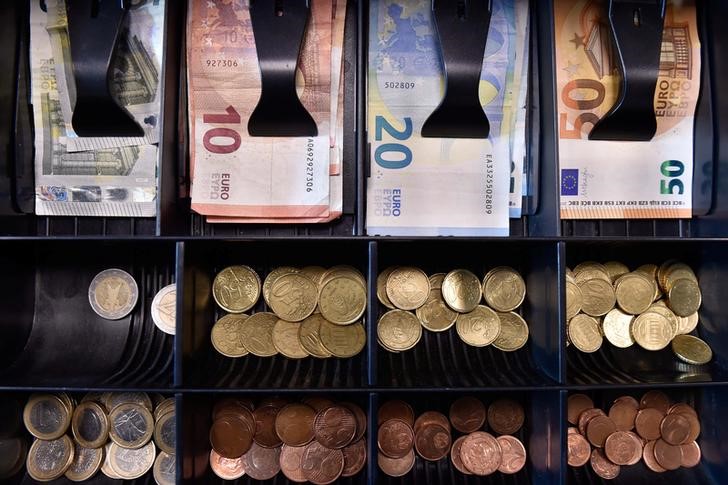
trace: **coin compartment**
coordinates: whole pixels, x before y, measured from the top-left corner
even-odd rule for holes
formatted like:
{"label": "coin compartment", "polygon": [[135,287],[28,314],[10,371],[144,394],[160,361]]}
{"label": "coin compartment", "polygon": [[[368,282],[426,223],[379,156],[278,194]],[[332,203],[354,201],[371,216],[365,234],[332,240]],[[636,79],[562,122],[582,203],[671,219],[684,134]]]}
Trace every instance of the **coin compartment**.
{"label": "coin compartment", "polygon": [[659,264],[669,259],[676,259],[689,265],[697,276],[702,295],[702,304],[699,310],[700,322],[692,335],[698,336],[710,346],[713,352],[713,361],[702,366],[685,364],[674,355],[669,345],[661,351],[647,351],[637,345],[624,349],[616,348],[606,340],[597,352],[590,354],[582,353],[572,345],[565,349],[567,365],[567,383],[580,385],[597,384],[670,383],[674,382],[703,381],[722,382],[728,380],[728,325],[726,319],[725,302],[728,298],[728,288],[724,283],[728,277],[728,245],[722,241],[698,241],[682,240],[660,241],[625,241],[589,242],[571,241],[566,243],[566,264],[571,268],[583,261],[621,261],[632,270],[643,264]]}
{"label": "coin compartment", "polygon": [[[366,347],[357,355],[348,359],[331,358],[325,359],[306,358],[295,360],[279,355],[263,358],[250,355],[233,359],[218,353],[212,346],[210,332],[215,322],[226,313],[215,302],[212,296],[212,286],[215,275],[227,266],[239,264],[248,265],[258,273],[262,283],[269,271],[279,266],[303,267],[310,265],[319,265],[327,268],[337,265],[350,265],[358,269],[366,278],[368,274],[367,244],[363,241],[348,239],[343,240],[277,239],[266,241],[215,242],[198,240],[185,243],[184,308],[182,312],[183,355],[183,382],[186,387],[219,388],[354,388],[366,385],[367,366]],[[246,313],[269,311],[262,294],[255,307]],[[369,325],[364,314],[365,328]]]}
{"label": "coin compartment", "polygon": [[[469,269],[481,280],[488,270],[501,265],[511,266],[520,273],[526,283],[526,294],[524,302],[516,311],[522,315],[529,327],[529,339],[524,347],[514,352],[503,352],[491,346],[480,348],[468,346],[459,337],[454,326],[443,332],[433,332],[423,329],[422,339],[413,349],[398,353],[393,353],[376,344],[376,326],[370,340],[376,347],[377,385],[388,387],[438,387],[498,387],[540,385],[557,382],[559,378],[559,306],[558,279],[559,249],[557,243],[542,241],[501,241],[495,240],[483,241],[443,239],[439,240],[380,240],[376,246],[376,275],[390,266],[411,266],[421,268],[426,274],[443,273],[460,268]],[[373,314],[371,320],[376,321],[389,310],[376,299],[376,278],[373,277],[372,302]]]}
{"label": "coin compartment", "polygon": [[[5,242],[0,261],[3,271],[0,275],[0,291],[3,296],[3,310],[0,314],[0,325],[3,329],[3,336],[0,340],[0,386],[131,386],[140,385],[155,387],[172,385],[174,337],[159,331],[152,321],[150,310],[152,299],[161,288],[175,281],[175,243],[162,241],[126,241],[16,240]],[[118,267],[132,274],[138,286],[138,301],[130,314],[119,320],[106,320],[95,313],[89,303],[89,284],[99,271]]]}
{"label": "coin compartment", "polygon": [[[614,400],[620,396],[629,395],[639,400],[644,393],[650,390],[657,389],[668,395],[673,403],[682,402],[689,404],[696,410],[701,426],[701,433],[696,441],[700,445],[702,457],[700,464],[692,468],[681,468],[663,473],[656,473],[647,468],[643,461],[631,466],[622,466],[618,477],[612,480],[606,481],[597,476],[589,463],[581,467],[572,467],[564,464],[568,484],[601,483],[611,483],[617,485],[646,485],[658,482],[669,485],[676,484],[714,485],[724,482],[725,475],[728,471],[728,466],[725,461],[725,438],[722,432],[724,421],[722,416],[726,412],[728,400],[728,391],[724,387],[693,385],[678,386],[664,388],[654,387],[619,387],[611,386],[598,389],[573,390],[569,393],[583,393],[592,398],[595,406],[607,413]],[[570,424],[564,419],[564,433]],[[566,450],[565,444],[562,449]]]}

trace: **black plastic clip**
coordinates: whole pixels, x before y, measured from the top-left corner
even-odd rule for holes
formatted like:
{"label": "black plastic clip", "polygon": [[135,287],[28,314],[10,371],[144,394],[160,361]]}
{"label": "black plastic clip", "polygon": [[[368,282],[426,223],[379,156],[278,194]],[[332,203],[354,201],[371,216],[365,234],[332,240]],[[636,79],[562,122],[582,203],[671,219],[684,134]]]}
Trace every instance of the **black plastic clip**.
{"label": "black plastic clip", "polygon": [[620,69],[622,74],[619,96],[615,104],[595,125],[589,135],[589,140],[642,141],[650,141],[656,133],[656,120],[654,108],[654,97],[659,68],[665,12],[665,0],[609,0],[609,21]]}
{"label": "black plastic clip", "polygon": [[75,132],[80,136],[144,136],[144,131],[127,110],[118,104],[111,94],[109,84],[111,74],[111,62],[116,50],[121,27],[127,12],[128,4],[123,0],[67,0],[66,5],[71,56],[76,87],[76,103],[73,110],[72,125]]}
{"label": "black plastic clip", "polygon": [[250,0],[250,12],[261,76],[261,93],[259,101],[248,121],[248,131],[251,136],[283,136],[287,137],[306,136],[316,136],[318,132],[316,123],[299,99],[296,91],[295,78],[297,63],[304,35],[310,15],[309,0]]}
{"label": "black plastic clip", "polygon": [[422,137],[471,138],[488,138],[490,125],[480,103],[478,91],[491,16],[491,0],[432,0],[433,19],[439,38],[446,80],[444,97],[440,104],[424,123],[421,132]]}

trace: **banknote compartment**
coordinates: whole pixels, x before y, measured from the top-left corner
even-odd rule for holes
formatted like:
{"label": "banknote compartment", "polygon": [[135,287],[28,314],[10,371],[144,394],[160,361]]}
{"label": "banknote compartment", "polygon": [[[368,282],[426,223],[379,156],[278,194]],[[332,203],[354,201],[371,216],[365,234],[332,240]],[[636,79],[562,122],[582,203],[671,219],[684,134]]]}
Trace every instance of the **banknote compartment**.
{"label": "banknote compartment", "polygon": [[[529,339],[524,347],[514,352],[503,352],[491,346],[480,348],[468,346],[459,337],[454,326],[443,332],[433,332],[423,329],[421,340],[413,349],[399,353],[392,353],[380,346],[376,346],[377,385],[389,387],[516,387],[547,384],[559,381],[558,332],[559,310],[558,289],[558,244],[553,242],[524,240],[507,242],[498,240],[409,240],[390,241],[385,239],[378,243],[377,274],[392,266],[411,266],[419,268],[429,275],[461,268],[471,270],[481,281],[487,271],[497,266],[510,266],[520,273],[526,283],[526,294],[524,302],[516,311],[526,320],[529,330]],[[375,293],[376,283],[372,295],[373,322],[389,310],[377,300]]]}
{"label": "banknote compartment", "polygon": [[[673,403],[684,402],[693,407],[697,413],[701,427],[701,433],[696,441],[700,445],[702,457],[701,463],[693,468],[684,468],[659,474],[648,469],[642,460],[638,464],[630,466],[622,466],[618,477],[612,480],[606,481],[597,476],[589,463],[581,467],[572,467],[564,464],[565,475],[567,484],[601,483],[646,485],[655,483],[676,484],[716,485],[723,482],[728,467],[725,461],[725,441],[721,431],[724,421],[723,416],[728,406],[728,391],[723,387],[694,385],[686,385],[678,387],[658,388],[641,386],[628,388],[613,386],[600,389],[582,389],[570,391],[569,395],[576,392],[585,394],[592,398],[595,406],[607,413],[614,400],[621,396],[630,395],[638,400],[645,392],[656,389],[665,393]],[[564,419],[564,434],[570,424]],[[565,437],[562,449],[566,452]]]}
{"label": "banknote compartment", "polygon": [[[374,463],[377,485],[432,483],[465,484],[554,484],[561,483],[559,476],[559,458],[562,447],[559,437],[561,395],[559,391],[542,391],[538,390],[517,392],[483,391],[462,391],[452,392],[443,390],[406,392],[394,391],[376,392],[371,414],[376,425],[378,409],[386,402],[392,400],[401,400],[409,404],[413,409],[415,418],[426,411],[437,411],[448,417],[450,405],[459,398],[469,396],[477,398],[487,406],[499,399],[509,399],[519,402],[523,407],[525,414],[524,424],[514,436],[520,440],[526,449],[527,461],[522,470],[515,474],[509,475],[496,472],[488,476],[463,475],[453,466],[450,455],[436,462],[428,462],[417,454],[415,464],[410,472],[403,477],[396,478],[388,476]],[[373,432],[370,447],[372,457],[376,457],[378,450],[376,436]],[[452,429],[452,441],[464,434]],[[487,425],[482,429],[496,436]]]}
{"label": "banknote compartment", "polygon": [[[367,347],[350,359],[327,358],[323,359],[307,358],[296,360],[279,355],[263,358],[250,355],[234,359],[222,355],[212,347],[210,333],[215,322],[226,313],[215,302],[212,295],[212,286],[215,275],[229,265],[248,265],[256,271],[262,283],[269,271],[280,266],[291,266],[300,268],[311,265],[330,267],[337,265],[350,265],[358,269],[365,277],[368,273],[366,241],[351,239],[328,240],[320,239],[273,239],[265,241],[232,241],[218,242],[197,240],[185,243],[184,307],[182,317],[183,350],[183,382],[185,387],[220,388],[341,388],[360,387],[366,384],[367,366]],[[261,295],[255,307],[246,314],[270,310]],[[364,321],[365,329],[371,323]]]}
{"label": "banknote compartment", "polygon": [[[230,397],[241,397],[253,400],[255,404],[264,399],[274,397],[284,398],[290,402],[294,402],[310,397],[328,398],[337,402],[350,402],[358,405],[370,418],[368,393],[364,390],[351,390],[354,392],[289,392],[285,390],[269,392],[259,392],[211,393],[207,392],[201,393],[187,394],[182,397],[181,428],[182,446],[180,451],[182,459],[177,462],[182,468],[182,474],[177,476],[178,483],[187,484],[221,484],[228,483],[214,474],[209,465],[211,447],[209,437],[209,433],[212,422],[212,412],[214,404],[218,401]],[[340,478],[335,482],[345,485],[364,485],[373,482],[368,472],[371,462],[368,448],[367,453],[367,463],[357,475],[347,478]],[[254,485],[260,483],[273,483],[283,485],[294,484],[280,472],[274,479],[264,482],[254,480],[246,475],[234,482],[240,485]],[[368,423],[365,439],[371,444],[373,430]]]}
{"label": "banknote compartment", "polygon": [[608,242],[566,242],[566,265],[571,268],[582,261],[621,261],[632,270],[643,264],[660,264],[669,259],[676,259],[689,265],[697,276],[702,295],[702,304],[699,310],[700,321],[695,331],[690,333],[703,339],[713,350],[713,360],[708,364],[701,366],[685,364],[676,357],[669,346],[661,351],[646,351],[636,344],[626,349],[620,349],[610,344],[605,338],[600,350],[591,354],[581,352],[572,345],[565,349],[567,365],[567,383],[579,385],[599,384],[674,383],[699,381],[710,382],[726,382],[728,375],[728,329],[725,322],[726,315],[724,303],[728,297],[728,292],[722,283],[728,275],[728,246],[722,241],[710,241],[706,240],[636,241],[623,240]]}
{"label": "banknote compartment", "polygon": [[[15,240],[1,243],[4,249],[0,261],[5,270],[0,278],[0,286],[3,297],[2,327],[4,336],[0,341],[0,385],[33,386],[63,386],[80,387],[92,385],[121,386],[143,385],[153,387],[171,386],[174,357],[174,337],[161,332],[153,323],[150,310],[152,299],[161,288],[175,281],[175,243],[159,241],[133,241]],[[122,269],[133,275],[138,287],[138,300],[130,315],[115,321],[103,319],[94,312],[89,303],[89,285],[98,272],[110,268]]]}

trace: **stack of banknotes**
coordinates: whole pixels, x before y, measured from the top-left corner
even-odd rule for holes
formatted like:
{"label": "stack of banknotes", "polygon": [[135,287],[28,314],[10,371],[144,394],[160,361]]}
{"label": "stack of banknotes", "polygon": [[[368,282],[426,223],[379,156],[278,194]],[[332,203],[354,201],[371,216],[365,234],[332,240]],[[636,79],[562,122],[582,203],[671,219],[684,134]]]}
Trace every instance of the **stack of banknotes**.
{"label": "stack of banknotes", "polygon": [[143,137],[78,137],[71,123],[76,94],[69,40],[65,0],[30,1],[31,102],[35,127],[35,163],[36,213],[40,215],[107,216],[147,217],[156,214],[158,143],[159,139],[160,87],[164,25],[164,0],[135,2],[128,13],[120,34],[117,53],[112,60],[110,90],[115,99],[130,112],[144,131]]}
{"label": "stack of banknotes", "polygon": [[296,80],[299,97],[317,124],[318,135],[309,137],[253,137],[248,134],[248,120],[260,97],[260,73],[248,2],[240,1],[231,2],[190,0],[187,21],[187,69],[189,100],[190,157],[192,180],[192,209],[214,223],[306,223],[327,222],[341,216],[343,200],[342,170],[343,108],[343,75],[342,51],[347,0],[310,0],[311,10],[300,53]]}

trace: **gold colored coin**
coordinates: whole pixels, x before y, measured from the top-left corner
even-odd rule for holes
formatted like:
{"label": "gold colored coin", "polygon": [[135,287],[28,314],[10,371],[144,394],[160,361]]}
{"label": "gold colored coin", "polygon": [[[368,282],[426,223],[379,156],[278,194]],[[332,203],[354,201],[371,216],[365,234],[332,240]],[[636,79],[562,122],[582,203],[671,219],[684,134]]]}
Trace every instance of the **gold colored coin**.
{"label": "gold colored coin", "polygon": [[176,482],[175,478],[176,476],[176,458],[174,454],[171,454],[161,451],[157,457],[153,466],[153,475],[157,485],[174,485]]}
{"label": "gold colored coin", "polygon": [[87,480],[93,476],[100,470],[104,457],[103,452],[103,448],[86,448],[74,442],[74,457],[70,466],[65,473],[65,477],[69,480],[75,482],[79,482]]}
{"label": "gold colored coin", "polygon": [[609,261],[603,264],[612,282],[615,282],[621,275],[629,273],[629,268],[621,262],[613,261]]}
{"label": "gold colored coin", "polygon": [[648,311],[636,317],[632,324],[631,332],[636,343],[646,350],[660,350],[666,347],[670,342],[674,335],[672,327],[667,318],[659,313],[652,311]]}
{"label": "gold colored coin", "polygon": [[666,305],[662,304],[654,304],[649,307],[648,311],[650,311],[658,313],[665,317],[669,323],[672,334],[671,341],[678,333],[679,325],[679,321],[680,317],[677,317]]}
{"label": "gold colored coin", "polygon": [[577,284],[582,284],[582,283],[591,279],[600,279],[612,284],[611,278],[608,273],[599,269],[595,268],[587,268],[589,269],[584,269],[577,274],[574,279]]}
{"label": "gold colored coin", "polygon": [[252,308],[257,302],[260,296],[261,290],[261,283],[258,274],[250,267],[242,265],[228,267],[219,272],[216,276],[213,282],[213,297],[217,303],[221,308],[229,313],[242,313]]}
{"label": "gold colored coin", "polygon": [[321,322],[320,331],[321,344],[334,356],[340,358],[350,358],[360,353],[366,345],[366,333],[364,327],[361,323],[356,323],[344,326],[332,324],[325,320]]}
{"label": "gold colored coin", "polygon": [[571,319],[568,328],[568,335],[571,342],[578,349],[583,352],[588,353],[596,352],[601,346],[603,342],[602,334],[598,320],[591,316],[584,314],[580,314]]}
{"label": "gold colored coin", "polygon": [[125,480],[134,480],[139,478],[148,472],[153,466],[156,454],[155,446],[153,442],[149,442],[145,446],[135,449],[127,449],[120,446],[116,443],[112,443],[109,449],[110,458],[109,462],[110,466],[114,473]]}
{"label": "gold colored coin", "polygon": [[101,468],[101,472],[106,476],[112,479],[118,480],[123,478],[116,474],[113,470],[110,465],[111,458],[110,451],[112,443],[108,441],[104,447],[104,459]]}
{"label": "gold colored coin", "polygon": [[612,309],[616,302],[616,298],[612,284],[602,279],[590,279],[579,285],[582,295],[582,311],[588,315],[593,316],[600,316],[604,315]]}
{"label": "gold colored coin", "polygon": [[245,314],[230,314],[224,316],[217,321],[213,327],[211,333],[211,341],[214,348],[221,354],[225,356],[235,358],[247,355],[248,351],[243,344],[243,325],[250,317]]}
{"label": "gold colored coin", "polygon": [[573,269],[574,277],[578,276],[582,272],[588,270],[596,270],[604,274],[608,274],[608,270],[603,264],[593,261],[587,261],[577,264]]}
{"label": "gold colored coin", "polygon": [[430,288],[429,279],[423,271],[417,268],[411,267],[397,267],[392,271],[387,280],[386,285],[386,292],[387,296],[393,305],[402,310],[414,310],[425,303],[429,295]]}
{"label": "gold colored coin", "polygon": [[323,267],[319,266],[308,266],[301,268],[300,272],[305,276],[312,280],[312,281],[318,285],[322,280],[323,277],[327,270]]}
{"label": "gold colored coin", "polygon": [[100,317],[110,320],[116,320],[126,317],[134,308],[138,300],[138,286],[133,277],[125,271],[113,268],[105,270],[96,275],[90,284],[88,294],[90,306]]}
{"label": "gold colored coin", "polygon": [[109,436],[113,442],[124,448],[135,449],[139,448],[147,444],[151,440],[154,430],[154,419],[152,414],[145,407],[132,403],[123,403],[115,407],[109,414]]}
{"label": "gold colored coin", "polygon": [[319,285],[319,289],[331,279],[340,276],[353,278],[360,282],[362,286],[366,287],[367,285],[366,280],[360,271],[355,267],[348,265],[337,265],[328,269],[321,278]]}
{"label": "gold colored coin", "polygon": [[278,320],[274,325],[272,333],[272,341],[275,348],[278,352],[286,357],[293,359],[301,359],[309,356],[300,343],[298,336],[301,324],[298,322],[290,322],[283,320]]}
{"label": "gold colored coin", "polygon": [[667,291],[666,282],[666,276],[667,272],[673,264],[679,263],[676,259],[671,259],[662,263],[658,268],[656,276],[657,281],[660,287],[663,291]]}
{"label": "gold colored coin", "polygon": [[65,433],[69,426],[71,421],[71,417],[67,405],[57,396],[49,394],[38,394],[30,397],[30,398],[24,409],[23,418],[26,429],[34,436],[39,439],[46,440],[54,440],[59,438]]}
{"label": "gold colored coin", "polygon": [[313,281],[299,273],[289,273],[281,276],[275,280],[271,286],[269,297],[269,305],[274,313],[281,319],[289,321],[301,321],[313,313],[318,303],[318,287]]}
{"label": "gold colored coin", "polygon": [[519,350],[527,343],[529,335],[529,329],[525,320],[518,314],[514,312],[497,312],[501,326],[500,332],[492,345],[499,350],[509,352]]}
{"label": "gold colored coin", "polygon": [[458,313],[449,308],[443,299],[440,289],[432,289],[426,303],[420,307],[416,309],[416,315],[425,329],[436,332],[446,331],[454,325],[458,316]]}
{"label": "gold colored coin", "polygon": [[679,359],[689,364],[700,365],[709,363],[712,359],[713,354],[711,348],[701,339],[697,337],[689,335],[677,335],[672,341],[672,350]]}
{"label": "gold colored coin", "polygon": [[437,289],[441,290],[444,279],[446,275],[445,273],[437,273],[430,276],[429,275],[430,286],[431,290]]}
{"label": "gold colored coin", "polygon": [[604,337],[613,345],[620,348],[627,348],[631,346],[635,343],[631,333],[631,326],[634,316],[623,312],[619,308],[615,308],[608,312],[603,321],[603,329]]}
{"label": "gold colored coin", "polygon": [[72,419],[71,428],[74,439],[83,447],[93,449],[102,447],[106,442],[108,438],[109,422],[107,415],[101,405],[95,402],[82,402],[75,410]]}
{"label": "gold colored coin", "polygon": [[456,330],[461,339],[468,345],[476,347],[483,347],[492,344],[498,337],[501,331],[501,322],[498,314],[487,306],[482,305],[478,305],[473,311],[457,315]]}
{"label": "gold colored coin", "polygon": [[624,312],[634,315],[645,312],[650,306],[654,298],[654,290],[653,281],[641,273],[632,273],[621,276],[617,284],[615,293],[617,303]]}
{"label": "gold colored coin", "polygon": [[463,313],[471,312],[477,307],[481,300],[483,290],[480,281],[477,276],[468,270],[464,269],[457,269],[449,272],[444,278],[441,289],[444,300],[450,308],[458,312]]}
{"label": "gold colored coin", "polygon": [[409,312],[401,310],[391,310],[383,315],[379,320],[377,327],[378,340],[387,348],[399,351],[405,351],[414,347],[420,341],[422,334],[422,327],[416,316]]}
{"label": "gold colored coin", "polygon": [[497,311],[502,312],[506,312],[514,310],[522,304],[525,298],[526,292],[526,286],[525,282],[519,273],[512,268],[506,267],[499,267],[489,273],[491,275],[484,280],[482,286],[482,293],[488,305]]}
{"label": "gold colored coin", "polygon": [[322,344],[320,336],[320,329],[321,325],[325,320],[323,316],[319,314],[314,314],[301,321],[298,336],[301,346],[308,355],[318,358],[327,358],[333,356]]}
{"label": "gold colored coin", "polygon": [[693,313],[693,314],[686,317],[678,317],[678,329],[677,334],[687,334],[692,332],[697,326],[699,322],[699,316],[698,312]]}
{"label": "gold colored coin", "polygon": [[583,297],[580,289],[577,284],[568,280],[566,282],[566,312],[567,320],[569,320],[578,314],[581,310]]}
{"label": "gold colored coin", "polygon": [[386,268],[381,272],[379,274],[377,278],[377,297],[380,303],[391,310],[396,308],[387,295],[386,284],[390,274],[397,268],[392,266]]}
{"label": "gold colored coin", "polygon": [[697,282],[691,279],[683,278],[675,281],[669,289],[668,294],[669,307],[677,316],[686,317],[698,311],[702,300],[701,292]]}
{"label": "gold colored coin", "polygon": [[273,343],[273,329],[279,318],[275,314],[268,312],[258,312],[246,319],[241,326],[240,335],[240,341],[247,351],[256,356],[261,357],[270,357],[278,353]]}
{"label": "gold colored coin", "polygon": [[73,462],[74,454],[74,448],[72,440],[65,434],[59,438],[51,440],[44,440],[36,439],[31,446],[27,456],[26,466],[28,474],[35,480],[45,482],[54,480],[63,476]]}
{"label": "gold colored coin", "polygon": [[[271,288],[274,282],[281,276],[288,274],[293,274],[302,272],[303,271],[295,267],[287,266],[281,266],[273,269],[267,274],[264,280],[262,287],[262,293],[266,303],[270,308],[270,301],[269,297]],[[315,282],[318,284],[318,281]],[[307,277],[310,275],[306,275]]]}
{"label": "gold colored coin", "polygon": [[321,313],[327,320],[334,324],[347,325],[358,321],[362,316],[366,308],[367,298],[367,294],[366,287],[360,283],[357,279],[347,276],[336,276],[328,280],[321,288],[319,295],[319,305]]}

